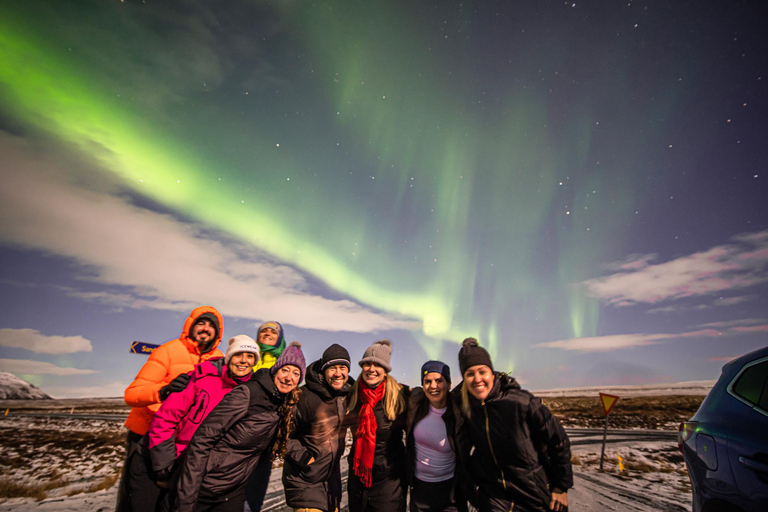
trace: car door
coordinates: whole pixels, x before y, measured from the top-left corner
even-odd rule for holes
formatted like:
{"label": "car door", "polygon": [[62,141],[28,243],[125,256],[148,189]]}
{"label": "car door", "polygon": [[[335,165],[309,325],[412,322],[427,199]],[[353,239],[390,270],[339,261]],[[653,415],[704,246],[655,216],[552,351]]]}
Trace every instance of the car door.
{"label": "car door", "polygon": [[727,441],[730,463],[741,498],[739,505],[747,511],[768,511],[768,357],[763,357],[745,365],[728,387],[727,392],[751,408],[739,421],[734,422]]}

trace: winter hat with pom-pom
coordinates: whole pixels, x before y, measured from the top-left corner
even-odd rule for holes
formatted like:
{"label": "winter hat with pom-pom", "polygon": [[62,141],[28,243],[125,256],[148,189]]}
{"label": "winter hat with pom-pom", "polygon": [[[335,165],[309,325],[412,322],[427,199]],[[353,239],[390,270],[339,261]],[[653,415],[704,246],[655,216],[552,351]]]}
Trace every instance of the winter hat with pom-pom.
{"label": "winter hat with pom-pom", "polygon": [[463,342],[458,356],[461,374],[463,375],[468,368],[477,365],[483,365],[488,366],[493,372],[493,367],[490,355],[485,349],[479,346],[476,338],[468,337]]}
{"label": "winter hat with pom-pom", "polygon": [[376,364],[385,369],[387,373],[391,372],[390,359],[391,361],[391,343],[387,338],[376,342],[365,351],[363,357],[359,362],[359,366],[361,367],[367,362]]}
{"label": "winter hat with pom-pom", "polygon": [[260,354],[258,345],[254,339],[249,336],[242,334],[232,337],[229,341],[229,346],[227,349],[225,356],[225,365],[227,365],[235,354],[242,352],[247,352],[255,354],[256,362],[258,363]]}
{"label": "winter hat with pom-pom", "polygon": [[302,344],[297,341],[292,341],[280,356],[270,370],[271,375],[275,375],[280,368],[287,365],[293,365],[300,369],[300,377],[299,382],[303,381],[306,371],[306,362],[301,348]]}

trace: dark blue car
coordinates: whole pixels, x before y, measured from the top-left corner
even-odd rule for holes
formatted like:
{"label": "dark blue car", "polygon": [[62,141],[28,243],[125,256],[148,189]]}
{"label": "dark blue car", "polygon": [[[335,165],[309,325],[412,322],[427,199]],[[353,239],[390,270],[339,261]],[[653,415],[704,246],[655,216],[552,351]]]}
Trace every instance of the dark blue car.
{"label": "dark blue car", "polygon": [[768,346],[740,357],[726,364],[719,379],[691,420],[680,424],[678,441],[687,465],[693,489],[693,512],[768,512]]}

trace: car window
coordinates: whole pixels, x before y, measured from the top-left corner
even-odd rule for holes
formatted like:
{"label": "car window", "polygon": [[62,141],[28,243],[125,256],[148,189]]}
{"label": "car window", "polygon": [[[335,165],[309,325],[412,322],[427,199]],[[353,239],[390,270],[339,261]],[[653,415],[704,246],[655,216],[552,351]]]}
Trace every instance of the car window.
{"label": "car window", "polygon": [[764,392],[768,378],[768,360],[764,362],[754,365],[744,370],[733,387],[733,392],[745,400],[756,405],[760,404],[761,408],[765,408],[765,402],[768,402],[768,396],[763,396],[763,400],[761,403],[761,395],[767,395]]}

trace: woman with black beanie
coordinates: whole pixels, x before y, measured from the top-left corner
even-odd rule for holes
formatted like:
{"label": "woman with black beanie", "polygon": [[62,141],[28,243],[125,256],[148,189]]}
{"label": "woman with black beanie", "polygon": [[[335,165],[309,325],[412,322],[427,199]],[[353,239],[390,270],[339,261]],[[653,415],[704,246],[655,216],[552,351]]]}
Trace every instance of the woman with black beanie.
{"label": "woman with black beanie", "polygon": [[569,438],[559,422],[538,398],[521,388],[515,379],[503,373],[495,372],[489,353],[477,343],[476,338],[466,338],[459,353],[459,365],[464,381],[451,392],[459,409],[459,427],[460,451],[469,457],[468,469],[477,486],[477,507],[480,512],[506,512],[510,510],[532,512],[567,511],[567,492],[573,481]]}

